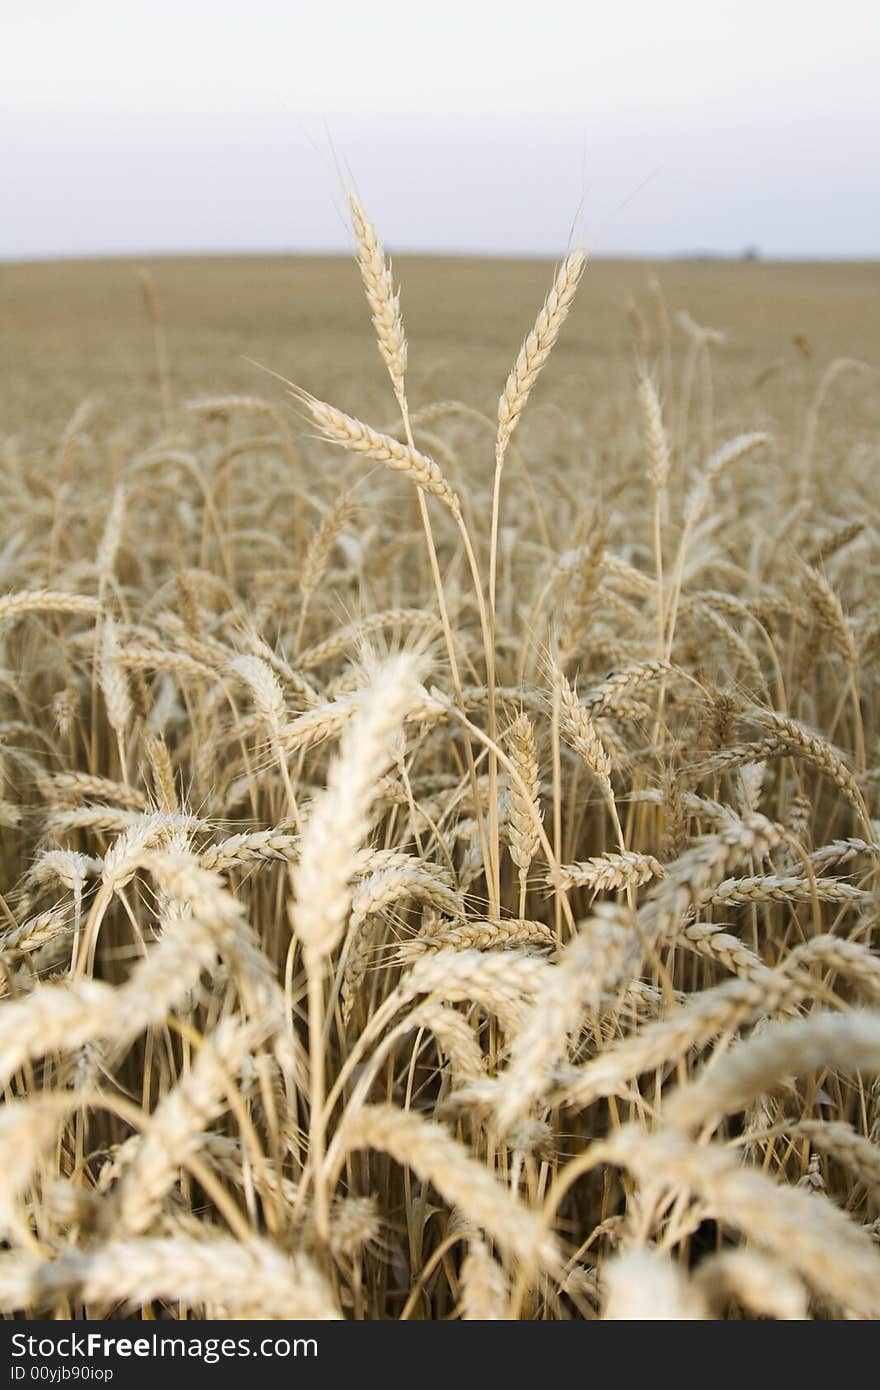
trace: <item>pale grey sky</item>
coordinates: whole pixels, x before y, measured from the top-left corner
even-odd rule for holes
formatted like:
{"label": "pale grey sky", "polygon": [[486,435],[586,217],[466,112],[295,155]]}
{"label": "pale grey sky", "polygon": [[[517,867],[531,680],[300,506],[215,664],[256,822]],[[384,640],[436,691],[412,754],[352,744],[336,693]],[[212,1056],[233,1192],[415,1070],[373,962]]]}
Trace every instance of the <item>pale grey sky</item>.
{"label": "pale grey sky", "polygon": [[0,1],[0,257],[187,250],[348,249],[332,149],[345,166],[388,244],[396,249],[555,253],[566,244],[579,204],[586,243],[594,253],[736,252],[753,243],[767,255],[880,256],[880,0],[474,0],[120,0]]}

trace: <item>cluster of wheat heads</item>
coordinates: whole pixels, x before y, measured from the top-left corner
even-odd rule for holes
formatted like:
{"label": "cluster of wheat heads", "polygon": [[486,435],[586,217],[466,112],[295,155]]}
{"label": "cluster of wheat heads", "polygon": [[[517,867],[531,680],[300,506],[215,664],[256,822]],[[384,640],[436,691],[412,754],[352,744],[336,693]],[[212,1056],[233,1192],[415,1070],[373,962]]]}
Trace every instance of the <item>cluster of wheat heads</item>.
{"label": "cluster of wheat heads", "polygon": [[165,432],[139,453],[105,441],[79,409],[52,457],[5,445],[2,646],[0,1121],[0,1306],[6,1315],[404,1319],[880,1316],[880,1204],[880,963],[875,953],[880,615],[870,593],[878,561],[877,490],[868,452],[853,446],[825,468],[816,418],[831,379],[826,374],[798,442],[755,429],[715,437],[710,370],[717,336],[687,318],[681,371],[664,315],[654,329],[634,310],[636,371],[618,431],[598,452],[558,413],[524,409],[570,310],[585,263],[578,253],[564,260],[490,416],[453,400],[409,408],[406,335],[389,262],[359,203],[351,201],[358,262],[396,406],[375,427],[298,389],[305,434],[277,397],[213,397],[174,406],[164,365]]}

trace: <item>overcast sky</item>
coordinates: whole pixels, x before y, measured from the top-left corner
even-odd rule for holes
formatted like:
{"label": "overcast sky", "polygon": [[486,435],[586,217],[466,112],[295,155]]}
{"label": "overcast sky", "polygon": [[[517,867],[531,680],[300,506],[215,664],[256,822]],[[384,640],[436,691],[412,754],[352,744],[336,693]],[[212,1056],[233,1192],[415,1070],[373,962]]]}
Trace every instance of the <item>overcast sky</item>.
{"label": "overcast sky", "polygon": [[594,253],[738,252],[752,243],[768,255],[880,256],[880,0],[492,0],[148,0],[0,0],[0,257],[185,250],[347,249],[338,159],[391,248],[552,254],[565,247],[576,217]]}

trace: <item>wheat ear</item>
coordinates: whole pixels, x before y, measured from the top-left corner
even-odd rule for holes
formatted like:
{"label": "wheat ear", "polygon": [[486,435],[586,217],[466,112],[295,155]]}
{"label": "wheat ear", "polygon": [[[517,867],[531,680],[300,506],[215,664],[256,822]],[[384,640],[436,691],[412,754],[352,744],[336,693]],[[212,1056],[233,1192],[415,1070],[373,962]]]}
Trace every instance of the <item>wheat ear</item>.
{"label": "wheat ear", "polygon": [[390,375],[395,394],[399,400],[403,397],[405,372],[407,363],[407,348],[399,302],[399,295],[394,289],[391,264],[386,256],[373,226],[367,217],[358,198],[352,193],[348,201],[356,245],[357,259],[370,309],[378,347]]}

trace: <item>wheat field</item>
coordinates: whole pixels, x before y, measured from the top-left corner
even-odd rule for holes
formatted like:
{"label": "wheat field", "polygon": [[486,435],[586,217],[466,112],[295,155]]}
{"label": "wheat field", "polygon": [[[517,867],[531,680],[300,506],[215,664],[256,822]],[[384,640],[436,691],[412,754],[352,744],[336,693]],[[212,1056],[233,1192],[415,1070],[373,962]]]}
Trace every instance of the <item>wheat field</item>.
{"label": "wheat field", "polygon": [[880,1317],[880,962],[877,951],[880,623],[876,268],[736,262],[594,263],[575,251],[558,262],[389,261],[366,213],[352,197],[353,261],[296,260],[3,265],[0,285],[10,330],[3,353],[0,819],[2,841],[0,1305],[6,1316],[393,1320]]}

